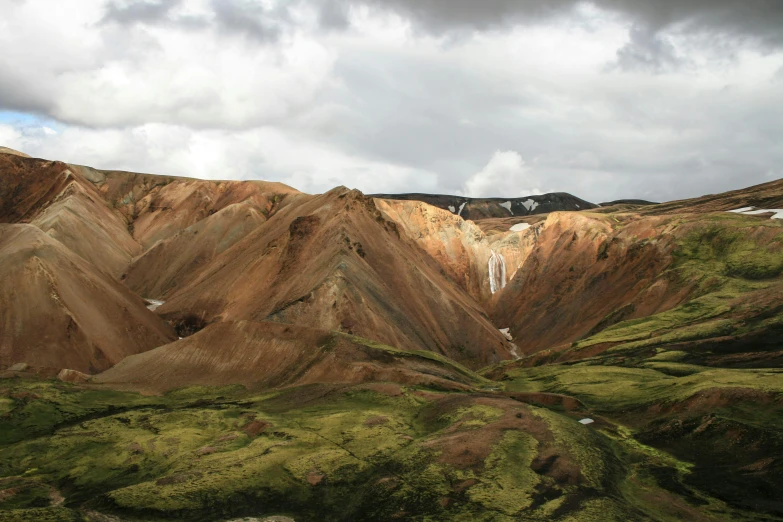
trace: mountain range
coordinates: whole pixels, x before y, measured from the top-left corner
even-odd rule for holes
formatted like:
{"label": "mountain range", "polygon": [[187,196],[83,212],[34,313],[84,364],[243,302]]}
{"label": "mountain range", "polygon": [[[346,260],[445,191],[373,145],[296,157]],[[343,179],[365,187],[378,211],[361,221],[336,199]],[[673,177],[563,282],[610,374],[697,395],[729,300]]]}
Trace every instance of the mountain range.
{"label": "mountain range", "polygon": [[216,181],[105,170],[34,158],[0,146],[0,517],[4,520],[266,520],[541,520],[783,520],[783,230],[783,180],[722,194],[659,204],[633,199],[594,204],[566,193],[483,199],[427,194],[369,195],[342,186],[314,196],[277,182]]}

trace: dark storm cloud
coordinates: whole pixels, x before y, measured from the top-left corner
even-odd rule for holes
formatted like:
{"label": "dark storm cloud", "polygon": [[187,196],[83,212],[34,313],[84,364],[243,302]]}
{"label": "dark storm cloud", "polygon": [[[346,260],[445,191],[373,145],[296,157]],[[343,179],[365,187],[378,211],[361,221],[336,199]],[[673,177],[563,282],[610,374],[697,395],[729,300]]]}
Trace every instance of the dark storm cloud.
{"label": "dark storm cloud", "polygon": [[[412,21],[416,30],[438,34],[457,33],[474,30],[481,31],[525,25],[572,15],[579,6],[591,4],[601,9],[618,14],[630,22],[629,42],[618,52],[615,67],[625,71],[644,70],[655,73],[667,72],[688,64],[687,57],[679,56],[667,38],[667,33],[729,38],[730,42],[716,42],[715,51],[730,58],[737,39],[755,44],[763,49],[772,50],[783,47],[783,0],[588,0],[484,0],[479,2],[474,0],[358,0],[357,3],[394,12]],[[310,0],[321,5],[321,23],[329,26],[332,20],[342,23],[342,18],[328,15],[335,12],[334,0]]]}
{"label": "dark storm cloud", "polygon": [[[774,0],[595,0],[590,2],[600,8],[616,12],[627,17],[638,26],[654,33],[678,24],[684,24],[687,28],[712,32],[724,32],[756,40],[765,45],[776,46],[783,44],[783,1]],[[567,14],[583,2],[576,0],[486,0],[479,2],[472,0],[364,0],[364,4],[392,10],[412,19],[422,28],[437,32],[441,32],[456,28],[484,29],[531,22]]]}
{"label": "dark storm cloud", "polygon": [[[783,0],[593,0],[586,2],[579,0],[357,0],[299,0],[292,2],[278,2],[270,9],[266,9],[259,0],[212,0],[212,6],[216,22],[225,28],[236,30],[263,40],[274,38],[279,32],[280,23],[287,21],[289,6],[310,5],[317,9],[321,26],[331,29],[345,29],[348,25],[348,14],[351,6],[363,5],[395,12],[413,21],[418,29],[438,33],[467,29],[484,30],[538,22],[542,20],[566,16],[585,3],[620,14],[632,22],[636,39],[644,38],[645,42],[628,49],[628,53],[643,53],[666,43],[655,37],[660,30],[673,29],[725,34],[755,41],[769,47],[783,46]],[[105,20],[127,24],[138,23],[156,23],[167,20],[171,10],[182,0],[110,0],[106,5]]]}
{"label": "dark storm cloud", "polygon": [[667,72],[678,68],[687,62],[687,59],[679,55],[676,49],[666,36],[658,33],[646,26],[633,26],[630,31],[628,43],[618,50],[616,66],[623,70],[645,70],[657,73]]}
{"label": "dark storm cloud", "polygon": [[258,0],[212,0],[212,6],[216,21],[223,30],[232,33],[239,33],[261,41],[274,41],[280,36],[282,23],[288,17],[285,8],[267,10]]}
{"label": "dark storm cloud", "polygon": [[104,22],[114,22],[122,24],[149,23],[157,23],[166,19],[172,9],[182,2],[179,0],[148,0],[136,1],[128,3],[122,3],[115,0],[111,0],[106,5],[106,12],[104,16]]}

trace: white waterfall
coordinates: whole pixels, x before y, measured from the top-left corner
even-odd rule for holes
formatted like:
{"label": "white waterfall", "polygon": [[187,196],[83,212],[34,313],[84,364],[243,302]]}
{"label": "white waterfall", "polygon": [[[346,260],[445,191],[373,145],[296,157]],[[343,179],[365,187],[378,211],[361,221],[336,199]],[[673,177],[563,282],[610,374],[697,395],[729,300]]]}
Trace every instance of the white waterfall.
{"label": "white waterfall", "polygon": [[491,256],[488,263],[490,287],[491,293],[493,294],[506,286],[506,268],[504,259],[502,255],[497,253],[493,250],[491,250]]}

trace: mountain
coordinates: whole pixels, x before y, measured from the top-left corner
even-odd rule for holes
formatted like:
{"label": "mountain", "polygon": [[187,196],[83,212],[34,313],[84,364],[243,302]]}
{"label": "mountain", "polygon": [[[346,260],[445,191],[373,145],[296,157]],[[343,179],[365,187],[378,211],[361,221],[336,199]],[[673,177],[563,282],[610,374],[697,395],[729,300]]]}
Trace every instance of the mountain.
{"label": "mountain", "polygon": [[106,170],[0,153],[0,517],[4,520],[291,520],[783,520],[779,489],[783,476],[783,180],[721,194],[660,204],[625,199],[597,206],[566,194],[482,200],[430,195],[370,196],[342,187],[314,196],[279,183],[203,180]]}
{"label": "mountain", "polygon": [[175,324],[183,325],[231,320],[274,321],[348,333],[368,338],[406,350],[428,350],[448,356],[472,368],[511,358],[508,343],[486,317],[479,305],[442,273],[439,265],[379,211],[373,199],[342,187],[282,208],[266,222],[203,267],[187,286],[173,292],[158,312]]}
{"label": "mountain", "polygon": [[19,156],[23,157],[27,157],[29,158],[30,156],[22,152],[6,147],[0,146],[0,154],[5,154]]}
{"label": "mountain", "polygon": [[548,194],[513,198],[472,198],[457,196],[421,194],[378,194],[370,196],[379,199],[405,201],[419,201],[451,212],[467,220],[472,220],[541,214],[557,211],[575,211],[596,208],[597,205],[566,193],[552,193]]}
{"label": "mountain", "polygon": [[114,276],[119,275],[133,257],[141,253],[142,248],[129,232],[126,221],[113,210],[93,184],[78,171],[63,163],[5,155],[0,158],[0,171],[3,175],[0,181],[0,222],[33,224],[100,269]]}
{"label": "mountain", "polygon": [[33,367],[55,369],[67,368],[87,373],[95,373],[105,370],[129,356],[175,340],[172,329],[146,308],[142,300],[106,274],[33,225],[13,225],[1,224],[0,229],[0,361],[0,366],[7,367],[23,362]]}
{"label": "mountain", "polygon": [[328,382],[355,383],[391,381],[411,385],[429,386],[448,390],[463,391],[484,383],[478,376],[446,359],[427,352],[406,352],[356,337],[332,332],[276,323],[240,321],[215,323],[186,339],[125,359],[93,381],[138,390],[162,392],[193,384],[214,386],[240,384],[252,388],[263,389]]}
{"label": "mountain", "polygon": [[651,202],[646,200],[636,199],[622,199],[609,202],[605,202],[598,205],[600,207],[611,207],[621,205],[648,206],[646,205],[656,205],[659,203]]}

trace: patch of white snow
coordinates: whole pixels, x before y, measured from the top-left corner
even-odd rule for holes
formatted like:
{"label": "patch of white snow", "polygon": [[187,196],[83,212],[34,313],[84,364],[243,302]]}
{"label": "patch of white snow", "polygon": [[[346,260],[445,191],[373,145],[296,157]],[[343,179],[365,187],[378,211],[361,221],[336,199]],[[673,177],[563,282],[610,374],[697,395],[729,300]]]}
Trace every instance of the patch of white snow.
{"label": "patch of white snow", "polygon": [[151,311],[155,311],[158,307],[162,306],[166,302],[152,299],[143,299],[148,303],[147,308]]}
{"label": "patch of white snow", "polygon": [[511,334],[510,333],[510,328],[506,328],[498,330],[505,336],[508,341],[513,341],[513,338]]}
{"label": "patch of white snow", "polygon": [[456,208],[454,206],[450,205],[449,204],[448,208],[450,212],[455,213],[456,213]]}
{"label": "patch of white snow", "polygon": [[740,209],[732,210],[728,212],[739,213],[745,215],[757,215],[769,213],[773,213],[772,219],[783,219],[783,209],[755,209],[755,207],[746,207]]}
{"label": "patch of white snow", "polygon": [[580,206],[577,204],[575,204],[575,207],[578,209],[580,209]]}
{"label": "patch of white snow", "polygon": [[463,202],[459,207],[458,216],[462,216],[461,215],[467,202]]}
{"label": "patch of white snow", "polygon": [[499,205],[504,208],[506,208],[513,216],[514,214],[512,210],[511,211],[512,202],[510,201],[506,201],[508,202],[502,203]]}
{"label": "patch of white snow", "polygon": [[530,228],[531,226],[530,224],[526,223],[521,223],[513,225],[510,229],[510,231],[515,232],[521,232],[526,230]]}
{"label": "patch of white snow", "polygon": [[744,212],[745,215],[756,215],[770,213],[774,213],[771,219],[783,219],[783,209],[759,209],[752,211]]}
{"label": "patch of white snow", "polygon": [[522,204],[529,212],[534,210],[540,205],[532,199],[528,199],[528,200],[522,203]]}
{"label": "patch of white snow", "polygon": [[589,418],[586,418],[581,420],[578,422],[584,425],[588,425],[591,424],[595,422],[594,420]]}

